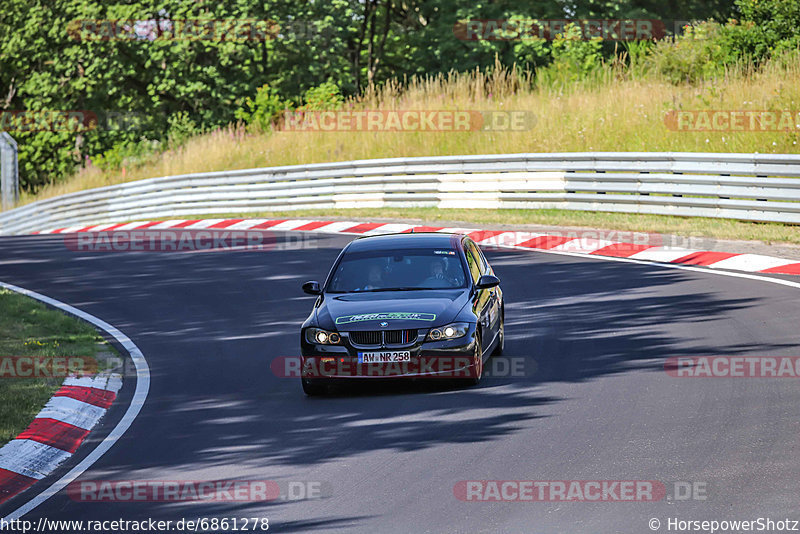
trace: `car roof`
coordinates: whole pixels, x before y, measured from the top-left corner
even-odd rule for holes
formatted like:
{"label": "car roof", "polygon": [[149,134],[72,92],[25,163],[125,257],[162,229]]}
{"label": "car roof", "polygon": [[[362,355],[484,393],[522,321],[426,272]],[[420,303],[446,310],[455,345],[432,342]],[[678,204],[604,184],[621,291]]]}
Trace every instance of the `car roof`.
{"label": "car roof", "polygon": [[351,242],[348,248],[349,251],[391,249],[400,247],[419,248],[435,247],[450,248],[461,240],[465,236],[462,234],[458,234],[434,232],[421,232],[419,233],[403,233],[366,236],[361,237]]}

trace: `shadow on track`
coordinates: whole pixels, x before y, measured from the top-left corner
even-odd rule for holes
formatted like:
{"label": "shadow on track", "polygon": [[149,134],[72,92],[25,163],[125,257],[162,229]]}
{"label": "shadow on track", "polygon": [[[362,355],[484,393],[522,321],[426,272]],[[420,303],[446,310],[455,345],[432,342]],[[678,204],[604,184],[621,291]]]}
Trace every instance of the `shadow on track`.
{"label": "shadow on track", "polygon": [[[157,478],[160,470],[226,469],[236,465],[236,476],[270,473],[273,468],[308,466],[332,460],[352,461],[372,451],[417,451],[437,446],[499,441],[544,416],[541,409],[561,400],[542,394],[540,386],[548,382],[582,382],[613,374],[645,370],[661,371],[667,356],[730,355],[781,349],[781,344],[711,346],[668,333],[699,322],[707,322],[710,328],[730,314],[758,303],[756,298],[732,298],[705,289],[701,278],[676,270],[511,251],[488,251],[488,256],[502,282],[506,300],[506,357],[523,359],[534,372],[524,377],[490,377],[474,388],[456,389],[435,383],[366,385],[323,398],[305,398],[296,379],[277,378],[269,371],[275,357],[298,355],[299,326],[311,310],[313,298],[303,295],[299,285],[307,279],[322,279],[348,237],[319,235],[310,248],[272,252],[149,253],[76,253],[65,249],[59,237],[5,238],[0,246],[0,277],[86,309],[123,330],[142,348],[151,368],[152,385],[148,402],[129,432],[103,459],[102,479]],[[317,526],[343,527],[362,518],[340,518],[281,525],[281,529],[302,531]],[[149,506],[148,514],[180,508],[173,503]],[[225,504],[226,513],[248,507]]]}

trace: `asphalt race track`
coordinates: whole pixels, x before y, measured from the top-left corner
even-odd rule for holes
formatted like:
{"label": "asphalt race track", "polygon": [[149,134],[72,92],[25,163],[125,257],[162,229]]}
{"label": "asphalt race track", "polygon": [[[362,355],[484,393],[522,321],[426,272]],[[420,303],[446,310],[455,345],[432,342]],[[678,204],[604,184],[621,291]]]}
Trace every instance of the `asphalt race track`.
{"label": "asphalt race track", "polygon": [[[319,235],[296,250],[177,253],[78,253],[66,249],[62,236],[11,236],[0,239],[0,280],[40,292],[89,312],[118,327],[141,348],[150,366],[151,384],[146,404],[128,431],[81,479],[102,480],[267,480],[322,483],[325,494],[318,498],[266,502],[106,503],[78,502],[59,492],[25,518],[160,520],[206,517],[269,517],[270,532],[430,532],[643,533],[652,517],[660,520],[663,533],[669,520],[780,519],[800,517],[800,421],[800,385],[792,378],[675,378],[664,371],[665,359],[674,356],[800,356],[800,290],[770,283],[696,271],[532,252],[486,251],[506,293],[506,358],[519,362],[526,376],[494,376],[472,389],[454,389],[438,383],[386,384],[340,391],[327,398],[305,398],[298,380],[276,377],[269,365],[274,358],[299,353],[298,327],[310,311],[314,299],[300,291],[302,281],[322,278],[349,236]],[[454,497],[454,485],[463,480],[650,480],[664,483],[668,497],[656,502],[464,502]],[[107,420],[69,463],[73,465],[115,424],[134,385],[129,377]],[[2,507],[2,517],[62,475],[68,466]],[[703,487],[701,498],[678,499],[674,484]]]}

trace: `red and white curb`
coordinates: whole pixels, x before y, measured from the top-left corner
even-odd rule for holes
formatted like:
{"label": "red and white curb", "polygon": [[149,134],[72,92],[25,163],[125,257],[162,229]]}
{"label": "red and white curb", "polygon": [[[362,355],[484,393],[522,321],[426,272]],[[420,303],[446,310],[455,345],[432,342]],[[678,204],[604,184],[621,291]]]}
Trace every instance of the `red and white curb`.
{"label": "red and white curb", "polygon": [[89,232],[117,232],[122,231],[175,229],[198,230],[267,230],[370,235],[403,232],[426,232],[465,233],[480,245],[535,250],[541,250],[632,259],[664,263],[689,265],[748,272],[800,275],[800,262],[766,255],[697,250],[684,248],[620,242],[589,237],[597,232],[569,232],[564,235],[557,235],[501,230],[487,230],[416,225],[404,223],[371,223],[347,221],[327,221],[296,219],[220,219],[180,220],[153,221],[85,226],[81,225],[35,232],[39,234],[67,234]]}
{"label": "red and white curb", "polygon": [[[113,373],[101,373],[90,377],[71,377],[66,379],[62,386],[26,431],[0,450],[0,495],[4,501],[23,491],[52,472],[58,464],[71,456],[89,432],[105,414],[122,386],[121,376]],[[128,430],[146,402],[150,385],[150,370],[144,355],[132,340],[116,327],[84,311],[42,294],[15,285],[0,281],[0,287],[27,296],[91,324],[116,342],[129,357],[135,368],[135,388],[124,413],[100,442],[62,476],[0,519],[0,523],[19,519],[65,488],[99,460]]]}
{"label": "red and white curb", "polygon": [[0,449],[0,503],[25,490],[54,471],[58,465],[72,456],[89,433],[109,409],[122,385],[121,375],[114,373],[102,373],[91,377],[67,377],[60,388],[48,402],[28,427],[14,439]]}

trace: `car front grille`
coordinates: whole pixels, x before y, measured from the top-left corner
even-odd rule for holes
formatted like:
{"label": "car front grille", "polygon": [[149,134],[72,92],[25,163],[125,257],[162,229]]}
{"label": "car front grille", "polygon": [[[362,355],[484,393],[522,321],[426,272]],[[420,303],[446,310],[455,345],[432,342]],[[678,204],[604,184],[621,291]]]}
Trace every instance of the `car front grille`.
{"label": "car front grille", "polygon": [[352,343],[356,345],[404,345],[413,343],[417,339],[418,331],[415,329],[407,329],[403,330],[369,331],[353,331],[349,333],[349,337]]}
{"label": "car front grille", "polygon": [[410,330],[389,330],[385,332],[384,342],[387,344],[407,344],[416,340],[417,336],[417,329]]}
{"label": "car front grille", "polygon": [[349,336],[352,343],[360,345],[380,345],[382,342],[382,331],[352,331]]}

